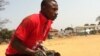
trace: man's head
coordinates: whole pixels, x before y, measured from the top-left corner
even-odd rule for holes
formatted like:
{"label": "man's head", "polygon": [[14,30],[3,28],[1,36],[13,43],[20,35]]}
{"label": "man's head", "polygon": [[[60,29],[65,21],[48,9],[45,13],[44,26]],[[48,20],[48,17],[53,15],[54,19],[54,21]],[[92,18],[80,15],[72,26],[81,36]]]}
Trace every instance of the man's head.
{"label": "man's head", "polygon": [[58,12],[57,14],[58,9],[58,5],[56,1],[54,0],[43,0],[41,4],[41,11],[46,18],[51,20],[55,20],[57,16]]}

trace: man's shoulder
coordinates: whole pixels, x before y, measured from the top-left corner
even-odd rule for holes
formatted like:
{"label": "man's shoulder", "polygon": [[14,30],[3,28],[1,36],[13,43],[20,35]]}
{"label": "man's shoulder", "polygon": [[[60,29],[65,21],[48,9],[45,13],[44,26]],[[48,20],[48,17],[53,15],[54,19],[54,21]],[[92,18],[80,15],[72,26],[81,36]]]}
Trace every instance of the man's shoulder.
{"label": "man's shoulder", "polygon": [[28,16],[27,17],[27,18],[34,19],[34,18],[38,18],[39,16],[39,14],[32,14]]}
{"label": "man's shoulder", "polygon": [[23,19],[29,21],[36,23],[40,22],[39,21],[39,14],[32,14]]}

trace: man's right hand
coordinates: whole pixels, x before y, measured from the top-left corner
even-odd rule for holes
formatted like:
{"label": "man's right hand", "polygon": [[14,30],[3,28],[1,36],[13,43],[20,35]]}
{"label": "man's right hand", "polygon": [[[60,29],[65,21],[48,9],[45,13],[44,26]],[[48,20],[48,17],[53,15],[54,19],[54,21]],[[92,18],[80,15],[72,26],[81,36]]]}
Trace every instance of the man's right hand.
{"label": "man's right hand", "polygon": [[47,56],[46,53],[42,50],[36,50],[34,54],[34,56]]}

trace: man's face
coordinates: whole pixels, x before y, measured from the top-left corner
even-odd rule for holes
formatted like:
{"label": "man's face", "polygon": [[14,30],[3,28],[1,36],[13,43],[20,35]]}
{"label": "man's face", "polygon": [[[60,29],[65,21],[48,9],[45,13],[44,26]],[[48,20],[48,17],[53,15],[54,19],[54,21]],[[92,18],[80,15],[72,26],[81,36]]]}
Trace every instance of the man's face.
{"label": "man's face", "polygon": [[45,15],[48,19],[53,20],[55,20],[58,14],[57,12],[58,10],[58,4],[56,2],[52,1],[46,6],[44,12],[45,10]]}

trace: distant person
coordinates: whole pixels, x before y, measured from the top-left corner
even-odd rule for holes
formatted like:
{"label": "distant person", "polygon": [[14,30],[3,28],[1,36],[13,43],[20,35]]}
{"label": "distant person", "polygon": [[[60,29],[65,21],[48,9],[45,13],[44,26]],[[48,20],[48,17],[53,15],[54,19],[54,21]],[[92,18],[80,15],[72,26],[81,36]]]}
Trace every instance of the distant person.
{"label": "distant person", "polygon": [[14,35],[13,36],[7,49],[6,50],[6,56],[34,56],[34,55],[37,51],[38,48],[42,46],[41,44],[46,38],[51,27],[52,22],[56,19],[57,16],[58,6],[57,2],[54,0],[43,0],[41,3],[41,9],[39,14],[33,14],[25,18],[18,27],[15,31]]}
{"label": "distant person", "polygon": [[59,34],[59,37],[63,37],[65,32],[63,31],[65,30],[61,29],[58,34]]}

